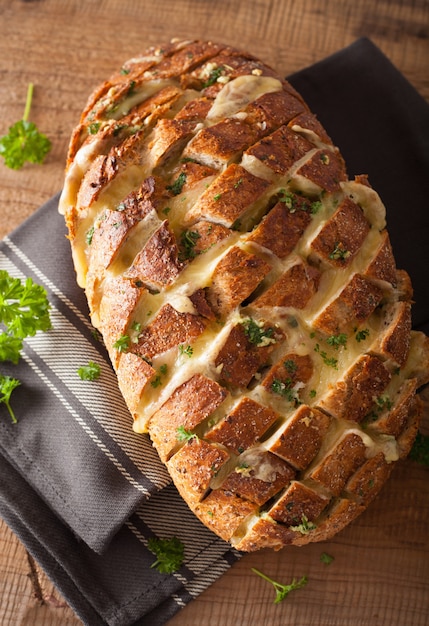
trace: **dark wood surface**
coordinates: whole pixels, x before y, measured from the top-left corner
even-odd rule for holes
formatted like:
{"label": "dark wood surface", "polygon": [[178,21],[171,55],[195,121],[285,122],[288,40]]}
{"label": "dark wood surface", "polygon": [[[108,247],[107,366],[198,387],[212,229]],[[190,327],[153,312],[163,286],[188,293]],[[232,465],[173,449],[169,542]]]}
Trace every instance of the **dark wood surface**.
{"label": "dark wood surface", "polygon": [[[156,2],[129,0],[0,0],[0,135],[6,133],[9,126],[22,116],[28,82],[34,82],[35,88],[31,119],[52,139],[53,147],[44,166],[28,166],[13,172],[0,163],[0,237],[5,236],[61,188],[69,135],[91,90],[124,61],[152,44],[158,44],[173,38],[209,38],[247,49],[286,75],[303,68],[365,36],[373,40],[425,98],[429,101],[429,2],[425,0],[329,0],[160,0]],[[232,626],[292,624],[296,626],[427,626],[429,618],[429,492],[428,470],[408,460],[398,466],[376,502],[352,525],[328,543],[285,549],[278,553],[266,551],[245,556],[207,590],[174,617],[167,626]],[[0,623],[5,626],[76,626],[81,623],[5,524],[0,522]],[[283,603],[275,606],[273,588],[250,571],[253,566],[283,583],[307,574],[309,582],[305,588],[290,595]],[[328,566],[319,559],[323,551],[332,555],[335,560]],[[429,428],[427,410],[423,428]]]}

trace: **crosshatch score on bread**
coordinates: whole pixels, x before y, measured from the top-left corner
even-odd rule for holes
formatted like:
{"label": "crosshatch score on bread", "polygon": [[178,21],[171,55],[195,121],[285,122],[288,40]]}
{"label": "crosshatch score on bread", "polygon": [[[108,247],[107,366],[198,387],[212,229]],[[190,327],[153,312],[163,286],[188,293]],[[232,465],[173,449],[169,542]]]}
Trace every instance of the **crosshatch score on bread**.
{"label": "crosshatch score on bread", "polygon": [[364,174],[350,181],[342,155],[295,89],[264,63],[245,52],[211,42],[173,41],[127,61],[91,95],[71,139],[60,209],[65,215],[78,282],[86,291],[92,323],[102,333],[137,432],[148,433],[182,497],[203,523],[242,552],[329,539],[359,515],[377,495],[398,460],[407,456],[418,430],[423,405],[416,391],[429,380],[429,348],[426,336],[411,329],[412,286],[406,272],[396,267],[386,225],[386,208]]}

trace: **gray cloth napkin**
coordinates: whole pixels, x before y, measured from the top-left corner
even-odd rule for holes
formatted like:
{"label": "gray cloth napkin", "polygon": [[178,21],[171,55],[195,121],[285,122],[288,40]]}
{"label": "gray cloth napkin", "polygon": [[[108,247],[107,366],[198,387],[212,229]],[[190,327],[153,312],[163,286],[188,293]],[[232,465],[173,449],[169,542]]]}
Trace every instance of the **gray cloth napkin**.
{"label": "gray cloth napkin", "polygon": [[[201,525],[181,500],[146,436],[132,433],[131,419],[118,391],[116,380],[102,345],[93,335],[84,294],[76,285],[63,219],[57,212],[57,195],[0,244],[0,267],[19,277],[30,276],[47,289],[52,306],[53,330],[26,341],[24,357],[18,366],[1,364],[0,372],[19,378],[23,384],[14,392],[13,404],[19,423],[11,424],[6,408],[0,405],[0,514],[36,559],[83,622],[91,626],[106,624],[113,626],[149,625],[160,626],[225,572],[241,555]],[[427,208],[429,190],[429,106],[371,42],[362,38],[351,46],[289,78],[306,99],[344,155],[350,175],[366,173],[387,206],[388,226],[399,267],[410,272],[415,290],[414,327],[429,331],[429,304],[425,276],[429,258],[429,212]],[[185,544],[185,560],[179,572],[167,576],[150,567],[156,557],[146,548],[149,537],[169,538],[175,535]],[[103,374],[98,382],[81,381],[75,370],[90,360],[100,363]]]}

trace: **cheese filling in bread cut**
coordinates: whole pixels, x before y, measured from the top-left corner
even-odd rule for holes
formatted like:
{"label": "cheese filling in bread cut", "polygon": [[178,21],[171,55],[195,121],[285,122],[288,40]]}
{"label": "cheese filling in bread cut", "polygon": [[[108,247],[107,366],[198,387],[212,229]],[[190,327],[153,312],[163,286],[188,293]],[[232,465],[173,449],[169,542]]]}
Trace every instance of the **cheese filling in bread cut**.
{"label": "cheese filling in bread cut", "polygon": [[411,329],[412,288],[408,275],[396,267],[386,225],[384,205],[364,175],[349,181],[342,155],[295,89],[256,57],[230,47],[203,41],[173,41],[128,61],[92,94],[71,139],[60,209],[66,218],[77,279],[86,292],[93,324],[101,332],[137,432],[148,433],[181,495],[198,518],[218,535],[243,551],[323,540],[333,536],[366,508],[383,486],[397,460],[408,455],[418,428],[423,406],[416,391],[429,380],[429,339]]}

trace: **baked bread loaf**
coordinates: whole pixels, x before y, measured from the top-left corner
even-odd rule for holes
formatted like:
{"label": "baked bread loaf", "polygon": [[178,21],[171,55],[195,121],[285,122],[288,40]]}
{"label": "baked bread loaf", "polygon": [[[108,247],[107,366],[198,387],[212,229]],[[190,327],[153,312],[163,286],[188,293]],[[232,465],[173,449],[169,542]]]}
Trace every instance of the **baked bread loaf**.
{"label": "baked bread loaf", "polygon": [[397,460],[407,456],[417,431],[423,406],[416,391],[429,380],[429,339],[411,329],[412,288],[408,275],[396,267],[388,235],[383,203],[364,175],[349,181],[342,155],[298,93],[269,67],[247,53],[211,42],[174,41],[128,61],[92,94],[71,139],[60,207],[66,218],[78,283],[86,290],[93,325],[102,333],[137,432],[148,433],[182,497],[203,523],[242,552],[329,539],[366,508],[384,484]]}

